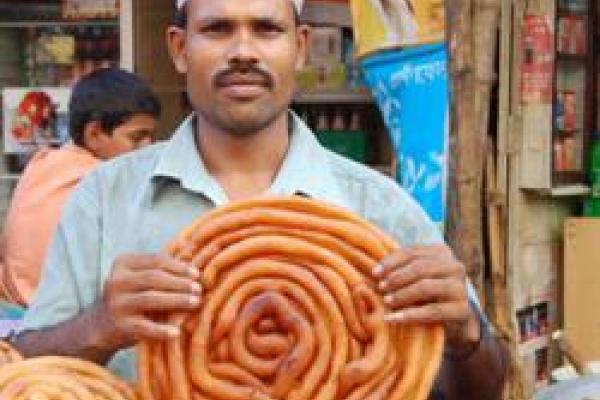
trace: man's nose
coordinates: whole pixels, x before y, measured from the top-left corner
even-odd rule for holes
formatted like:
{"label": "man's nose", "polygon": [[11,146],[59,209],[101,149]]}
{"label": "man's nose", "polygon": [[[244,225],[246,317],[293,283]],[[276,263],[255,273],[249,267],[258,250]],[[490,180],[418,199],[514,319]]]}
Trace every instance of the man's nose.
{"label": "man's nose", "polygon": [[241,29],[236,35],[229,51],[228,60],[230,64],[239,65],[250,65],[255,64],[259,61],[258,52],[256,46],[255,39],[249,30]]}

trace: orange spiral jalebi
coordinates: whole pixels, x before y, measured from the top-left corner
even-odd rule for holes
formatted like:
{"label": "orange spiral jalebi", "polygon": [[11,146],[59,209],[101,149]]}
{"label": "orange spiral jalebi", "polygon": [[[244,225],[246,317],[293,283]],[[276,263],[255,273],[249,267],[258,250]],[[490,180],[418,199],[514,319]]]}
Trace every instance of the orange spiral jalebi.
{"label": "orange spiral jalebi", "polygon": [[370,273],[378,261],[399,247],[390,237],[372,225],[345,210],[301,197],[281,198],[262,198],[232,203],[202,216],[168,246],[168,252],[181,260],[192,263],[202,271],[203,305],[197,313],[168,315],[168,321],[181,327],[184,334],[178,339],[163,343],[146,341],[139,344],[139,390],[143,400],[311,400],[358,399],[423,400],[427,397],[441,359],[444,332],[440,326],[397,326],[384,323],[384,305]]}
{"label": "orange spiral jalebi", "polygon": [[134,390],[125,382],[114,376],[103,368],[91,362],[65,357],[48,356],[23,360],[8,364],[0,368],[0,399],[15,400],[136,400],[137,396]]}
{"label": "orange spiral jalebi", "polygon": [[14,349],[11,345],[3,341],[0,341],[0,367],[7,364],[22,360],[23,358],[18,351]]}

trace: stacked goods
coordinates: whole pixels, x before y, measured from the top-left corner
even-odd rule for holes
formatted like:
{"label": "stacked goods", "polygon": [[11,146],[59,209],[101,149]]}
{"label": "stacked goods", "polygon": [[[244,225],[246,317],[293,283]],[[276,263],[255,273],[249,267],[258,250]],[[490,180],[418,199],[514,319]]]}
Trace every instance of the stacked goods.
{"label": "stacked goods", "polygon": [[120,7],[120,0],[62,0],[62,12],[63,18],[75,20],[88,19],[118,18]]}
{"label": "stacked goods", "polygon": [[22,360],[23,358],[14,348],[5,342],[0,341],[0,367],[4,366],[4,365],[16,362]]}
{"label": "stacked goods", "polygon": [[231,203],[200,218],[168,246],[168,252],[178,259],[191,263],[202,271],[203,305],[196,313],[165,315],[169,323],[181,327],[181,338],[165,342],[144,341],[139,346],[139,392],[143,400],[290,399],[400,399],[423,400],[427,398],[441,359],[444,332],[440,326],[412,326],[387,324],[384,320],[385,307],[370,273],[377,262],[399,247],[391,238],[365,221],[341,209],[300,197],[256,199]]}
{"label": "stacked goods", "polygon": [[123,381],[115,377],[101,367],[89,362],[65,357],[40,357],[15,362],[3,366],[0,370],[0,399],[15,400],[35,400],[40,399],[59,400],[136,400],[135,391]]}

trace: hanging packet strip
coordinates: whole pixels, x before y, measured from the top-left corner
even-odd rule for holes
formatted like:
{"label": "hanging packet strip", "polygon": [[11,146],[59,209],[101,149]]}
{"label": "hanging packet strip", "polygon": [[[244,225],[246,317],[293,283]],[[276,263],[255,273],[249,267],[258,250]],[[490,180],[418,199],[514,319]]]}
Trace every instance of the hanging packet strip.
{"label": "hanging packet strip", "polygon": [[397,175],[400,183],[417,201],[434,221],[443,227],[446,211],[446,193],[448,170],[449,100],[447,48],[445,44],[432,44],[402,50],[398,49],[370,54],[361,60],[367,82],[371,89],[382,114],[398,160],[398,168]]}

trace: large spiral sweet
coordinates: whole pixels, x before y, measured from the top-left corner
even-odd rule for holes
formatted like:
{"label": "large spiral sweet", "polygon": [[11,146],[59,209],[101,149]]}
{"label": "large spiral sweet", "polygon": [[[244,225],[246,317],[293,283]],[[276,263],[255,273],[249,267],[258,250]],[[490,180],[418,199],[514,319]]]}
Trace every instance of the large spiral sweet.
{"label": "large spiral sweet", "polygon": [[73,358],[50,356],[17,361],[0,367],[0,399],[9,400],[136,400],[137,396],[134,390],[127,383],[116,377],[103,368],[93,363]]}
{"label": "large spiral sweet", "polygon": [[313,200],[295,196],[282,198],[262,198],[232,203],[202,216],[167,247],[170,254],[202,269],[203,303],[198,313],[169,315],[169,322],[181,326],[184,333],[181,338],[164,343],[147,341],[139,345],[139,371],[140,394],[144,400],[264,400],[401,399],[422,400],[427,397],[440,362],[443,343],[443,330],[438,326],[393,326],[384,322],[384,306],[370,273],[378,261],[398,247],[391,238],[362,219],[344,210]]}
{"label": "large spiral sweet", "polygon": [[4,365],[16,362],[22,360],[23,358],[19,352],[6,342],[0,340],[0,367],[4,366]]}

